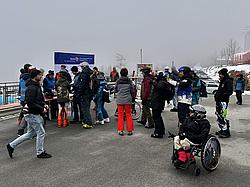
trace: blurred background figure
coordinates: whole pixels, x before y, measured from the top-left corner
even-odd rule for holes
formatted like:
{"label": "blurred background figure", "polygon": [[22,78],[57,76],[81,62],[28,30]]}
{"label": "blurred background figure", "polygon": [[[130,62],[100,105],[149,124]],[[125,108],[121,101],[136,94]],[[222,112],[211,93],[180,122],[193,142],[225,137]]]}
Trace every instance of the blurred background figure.
{"label": "blurred background figure", "polygon": [[244,93],[245,87],[245,79],[243,78],[243,74],[239,74],[238,73],[236,82],[235,87],[235,89],[237,101],[236,104],[241,105],[242,105],[242,93]]}
{"label": "blurred background figure", "polygon": [[112,82],[116,82],[119,78],[119,74],[116,69],[116,67],[113,67],[113,69],[110,74],[110,81]]}
{"label": "blurred background figure", "polygon": [[168,81],[170,74],[170,69],[167,65],[164,69],[164,77],[167,78]]}
{"label": "blurred background figure", "polygon": [[199,104],[200,93],[201,87],[201,82],[199,78],[195,72],[193,71],[191,71],[190,74],[191,74],[192,86],[192,103],[190,104],[194,105]]}
{"label": "blurred background figure", "polygon": [[[173,104],[173,108],[169,111],[172,112],[176,112],[178,111],[177,107],[178,103],[177,98],[177,91],[178,87],[177,84],[173,84],[175,85],[171,84],[174,86],[175,90],[175,95],[174,95],[172,100]],[[172,66],[171,70],[170,79],[176,82],[176,83],[179,82],[179,74],[175,66]]]}

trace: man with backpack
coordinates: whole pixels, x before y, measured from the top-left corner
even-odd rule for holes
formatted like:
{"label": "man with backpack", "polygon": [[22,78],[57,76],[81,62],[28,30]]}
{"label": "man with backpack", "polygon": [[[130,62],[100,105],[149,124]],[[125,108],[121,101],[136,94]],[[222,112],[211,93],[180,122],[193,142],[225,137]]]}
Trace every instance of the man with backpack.
{"label": "man with backpack", "polygon": [[[136,122],[140,123],[146,127],[144,128],[154,128],[154,121],[151,114],[150,108],[151,100],[153,85],[154,78],[150,73],[150,67],[144,67],[142,70],[143,75],[144,77],[141,86],[141,93],[142,107],[142,111],[141,120]],[[147,123],[148,121],[148,125]]]}
{"label": "man with backpack", "polygon": [[[25,64],[22,72],[19,79],[19,93],[20,99],[20,103],[24,108],[25,102],[25,98],[26,84],[27,82],[30,78],[30,72],[29,68],[33,65],[29,64]],[[19,123],[17,135],[19,136],[23,135],[27,126],[27,124],[23,116],[21,111],[19,118],[18,119]]]}
{"label": "man with backpack", "polygon": [[163,72],[160,72],[153,84],[153,90],[151,98],[151,105],[153,117],[153,119],[155,126],[155,130],[153,134],[151,134],[151,137],[154,138],[163,138],[163,135],[165,135],[165,128],[163,120],[161,114],[164,109],[165,105],[165,100],[171,100],[171,98],[168,98],[171,93],[170,92],[170,83],[168,83],[164,75],[163,76]]}
{"label": "man with backpack", "polygon": [[35,132],[37,136],[36,139],[36,152],[37,158],[49,158],[53,157],[50,154],[46,153],[44,149],[44,145],[45,131],[43,126],[44,122],[42,115],[47,112],[48,105],[47,107],[45,104],[44,97],[41,89],[40,82],[42,78],[42,74],[40,70],[33,69],[30,74],[31,78],[26,84],[27,88],[25,92],[25,104],[27,104],[28,108],[27,115],[24,117],[28,124],[27,128],[27,132],[13,141],[11,143],[7,144],[7,150],[9,154],[10,158],[13,158],[13,153],[16,147],[20,144],[27,140],[31,139],[34,135]]}
{"label": "man with backpack", "polygon": [[87,62],[83,62],[79,65],[81,65],[82,70],[79,76],[79,80],[78,78],[79,84],[79,93],[81,101],[81,107],[83,114],[82,128],[89,129],[93,128],[91,115],[90,112],[90,107],[91,101],[93,98],[93,94],[90,85],[91,78],[90,77],[93,73],[93,71],[89,68],[89,64]]}
{"label": "man with backpack", "polygon": [[228,74],[228,70],[225,68],[223,68],[218,72],[219,74],[220,83],[217,91],[214,96],[216,104],[216,113],[217,117],[218,125],[220,129],[216,134],[217,135],[221,138],[227,138],[231,136],[229,126],[230,128],[229,121],[227,118],[228,109],[229,99],[233,92],[233,82],[231,78],[230,78]]}

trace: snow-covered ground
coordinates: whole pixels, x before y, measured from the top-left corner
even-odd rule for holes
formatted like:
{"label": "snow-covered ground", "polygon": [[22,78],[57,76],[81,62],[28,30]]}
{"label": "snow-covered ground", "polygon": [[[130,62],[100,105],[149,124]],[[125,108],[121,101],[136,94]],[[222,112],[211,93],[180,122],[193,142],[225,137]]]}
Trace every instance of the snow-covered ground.
{"label": "snow-covered ground", "polygon": [[231,70],[238,71],[245,71],[245,73],[250,73],[250,64],[245,64],[245,65],[229,66],[225,66],[225,65],[221,67],[222,66],[211,66],[204,68],[201,69],[210,77],[214,80],[218,80],[218,71],[223,68],[227,68],[229,72],[230,71],[233,71]]}

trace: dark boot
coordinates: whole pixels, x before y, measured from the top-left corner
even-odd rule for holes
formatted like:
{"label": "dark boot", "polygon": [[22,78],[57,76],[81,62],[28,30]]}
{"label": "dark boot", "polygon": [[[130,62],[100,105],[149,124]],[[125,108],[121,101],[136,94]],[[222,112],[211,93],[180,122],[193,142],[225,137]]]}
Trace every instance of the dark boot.
{"label": "dark boot", "polygon": [[44,150],[44,152],[38,155],[37,154],[37,158],[51,158],[52,156],[53,155],[46,153]]}
{"label": "dark boot", "polygon": [[163,135],[155,133],[154,133],[150,135],[152,136],[150,137],[155,138],[163,138]]}
{"label": "dark boot", "polygon": [[218,138],[227,138],[231,136],[230,133],[229,129],[227,130],[225,130],[221,132],[218,136],[220,137]]}
{"label": "dark boot", "polygon": [[13,158],[12,153],[13,155],[14,150],[15,149],[11,147],[10,144],[7,144],[7,147],[6,145],[10,158]]}
{"label": "dark boot", "polygon": [[145,127],[146,128],[150,129],[154,128],[154,125],[150,124],[146,124]]}

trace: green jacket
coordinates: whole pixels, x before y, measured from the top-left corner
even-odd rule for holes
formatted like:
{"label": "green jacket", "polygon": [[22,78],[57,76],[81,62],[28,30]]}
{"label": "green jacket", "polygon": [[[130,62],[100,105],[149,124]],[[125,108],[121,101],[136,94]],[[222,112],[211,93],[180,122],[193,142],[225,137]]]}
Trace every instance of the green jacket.
{"label": "green jacket", "polygon": [[60,103],[65,103],[69,102],[69,95],[70,85],[66,78],[62,77],[60,77],[58,81],[56,83],[57,98],[57,102]]}

